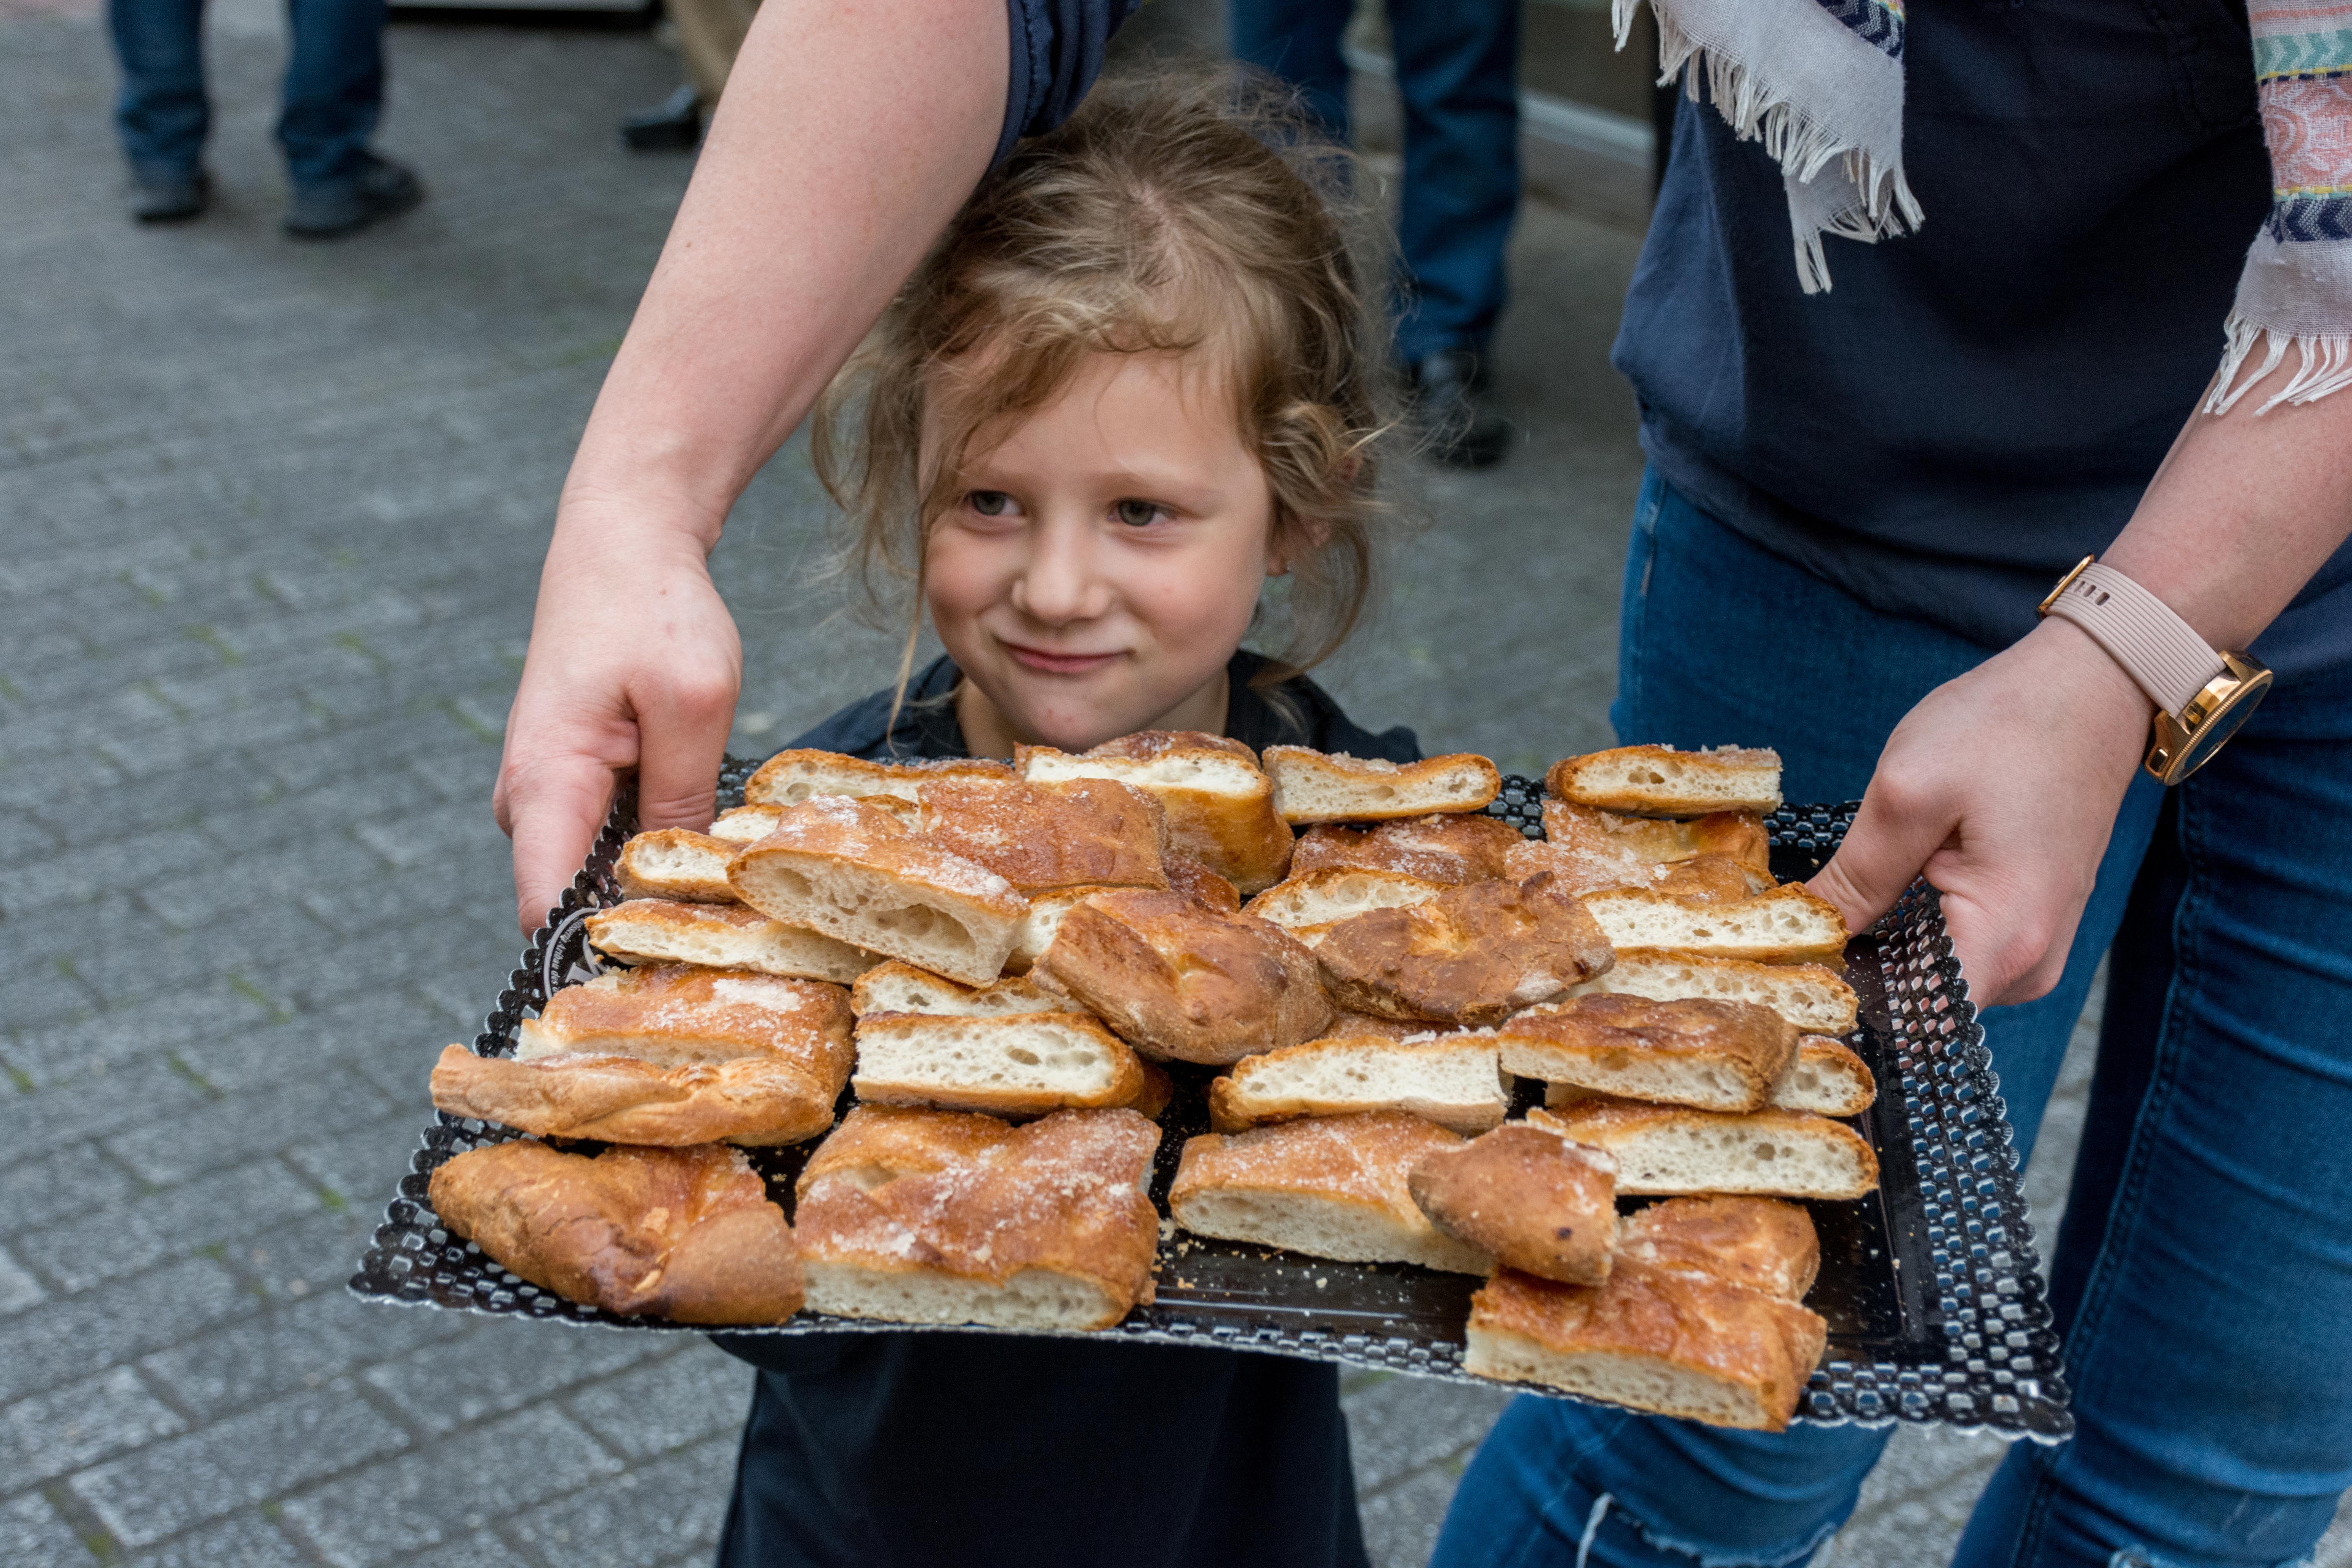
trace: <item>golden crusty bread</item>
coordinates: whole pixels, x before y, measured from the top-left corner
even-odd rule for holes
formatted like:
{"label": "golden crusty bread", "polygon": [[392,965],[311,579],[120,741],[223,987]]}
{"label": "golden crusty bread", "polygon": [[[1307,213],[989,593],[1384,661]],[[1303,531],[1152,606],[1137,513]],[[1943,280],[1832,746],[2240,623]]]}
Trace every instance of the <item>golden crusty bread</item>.
{"label": "golden crusty bread", "polygon": [[1633,745],[1565,759],[1553,764],[1546,777],[1547,795],[1567,802],[1616,813],[1659,816],[1694,817],[1726,811],[1771,812],[1780,806],[1780,759],[1774,751],[1731,746],[1686,752],[1658,745]]}
{"label": "golden crusty bread", "polygon": [[861,1019],[870,1015],[893,1013],[978,1016],[1075,1010],[1078,1005],[1025,977],[1004,977],[982,986],[971,986],[895,960],[863,973],[850,991],[852,1009]]}
{"label": "golden crusty bread", "polygon": [[667,1149],[615,1145],[593,1158],[557,1152],[537,1142],[516,1141],[460,1153],[432,1172],[428,1196],[442,1223],[510,1271],[561,1296],[624,1315],[652,1315],[701,1326],[782,1323],[802,1307],[803,1280],[792,1229],[740,1153],[715,1145]]}
{"label": "golden crusty bread", "polygon": [[851,1084],[863,1102],[1031,1117],[1064,1108],[1088,1109],[1129,1105],[1145,1087],[1141,1068],[1131,1049],[1087,1014],[1065,1011],[1034,1011],[1006,1016],[881,1014],[862,1017],[856,1030],[857,1067]]}
{"label": "golden crusty bread", "polygon": [[1619,1163],[1618,1191],[1624,1195],[1744,1194],[1846,1200],[1864,1196],[1878,1185],[1878,1161],[1868,1144],[1849,1127],[1822,1116],[1771,1109],[1746,1113],[1722,1113],[1614,1100],[1589,1100],[1528,1112],[1528,1121],[1610,1152]]}
{"label": "golden crusty bread", "polygon": [[1147,1189],[1160,1130],[1144,1117],[1125,1110],[1063,1110],[1020,1127],[981,1115],[860,1106],[814,1152],[798,1183],[797,1230],[808,1276],[810,1310],[838,1316],[919,1322],[969,1322],[1035,1331],[1108,1328],[1139,1301],[1149,1301],[1160,1228]]}
{"label": "golden crusty bread", "polygon": [[1046,747],[1016,747],[1014,767],[1031,782],[1054,783],[1083,778],[1109,779],[1156,796],[1166,815],[1169,848],[1203,865],[1246,894],[1271,885],[1284,876],[1292,850],[1292,832],[1274,811],[1272,784],[1253,750],[1240,742],[1202,732],[1153,731],[1123,736],[1076,755]]}
{"label": "golden crusty bread", "polygon": [[1569,1142],[1552,1131],[1516,1121],[1482,1133],[1465,1145],[1427,1154],[1408,1174],[1411,1196],[1437,1227],[1507,1267],[1569,1283],[1596,1285],[1608,1279],[1617,1242],[1613,1160],[1602,1152]]}
{"label": "golden crusty bread", "polygon": [[1333,924],[1380,908],[1408,908],[1438,897],[1450,886],[1396,872],[1331,867],[1296,875],[1257,895],[1244,907],[1250,914],[1293,931]]}
{"label": "golden crusty bread", "polygon": [[1279,928],[1248,915],[1218,912],[1180,893],[1126,889],[1098,893],[1069,910],[1037,968],[1047,979],[1092,1010],[1116,1033],[1148,1056],[1217,1065],[1313,1037],[1328,1024],[1332,1009],[1318,981],[1314,956]]}
{"label": "golden crusty bread", "polygon": [[1510,848],[1506,857],[1506,875],[1520,880],[1542,871],[1552,871],[1563,890],[1581,896],[1615,889],[1642,889],[1696,902],[1722,902],[1748,899],[1770,889],[1774,883],[1728,856],[1702,855],[1674,862],[1653,862],[1632,856],[1572,848],[1555,844],[1524,840]]}
{"label": "golden crusty bread", "polygon": [[1772,1008],[1799,1029],[1831,1037],[1852,1032],[1858,1019],[1858,1000],[1851,986],[1835,971],[1819,964],[1769,964],[1680,951],[1618,950],[1614,965],[1577,987],[1571,994],[1603,993],[1632,994],[1670,1000],[1687,996],[1754,1003]]}
{"label": "golden crusty bread", "polygon": [[625,899],[719,903],[734,903],[738,897],[727,876],[727,867],[740,846],[728,840],[684,829],[660,829],[635,834],[625,843],[615,865],[614,877]]}
{"label": "golden crusty bread", "polygon": [[1767,963],[1834,962],[1842,956],[1848,933],[1842,912],[1799,884],[1789,884],[1751,898],[1724,902],[1704,902],[1646,890],[1616,889],[1587,895],[1584,904],[1614,947],[1621,949],[1661,949]]}
{"label": "golden crusty bread", "polygon": [[1171,852],[1162,860],[1171,889],[1193,898],[1212,909],[1230,913],[1238,911],[1242,907],[1240,892],[1235,884],[1188,856]]}
{"label": "golden crusty bread", "polygon": [[738,846],[756,841],[772,831],[781,817],[782,807],[772,805],[735,806],[719,813],[709,826],[709,835]]}
{"label": "golden crusty bread", "polygon": [[1471,1034],[1449,1033],[1401,1041],[1380,1035],[1323,1037],[1246,1057],[1210,1085],[1211,1126],[1221,1132],[1301,1116],[1331,1116],[1379,1110],[1402,1110],[1457,1131],[1472,1133],[1501,1122],[1509,1104],[1492,1038]]}
{"label": "golden crusty bread", "polygon": [[1622,994],[1595,994],[1514,1016],[1494,1029],[1503,1067],[1512,1074],[1616,1097],[1729,1112],[1762,1110],[1797,1057],[1797,1031],[1776,1013],[1750,1004],[1694,999],[1661,1001]]}
{"label": "golden crusty bread", "polygon": [[1290,876],[1294,879],[1317,870],[1349,869],[1400,873],[1431,882],[1455,886],[1507,875],[1506,858],[1513,847],[1528,842],[1509,824],[1484,815],[1455,813],[1396,819],[1360,828],[1326,823],[1311,826],[1299,837],[1292,858]]}
{"label": "golden crusty bread", "polygon": [[1791,1302],[1800,1301],[1811,1287],[1820,1267],[1818,1237],[1811,1216],[1801,1205],[1769,1198],[1730,1196],[1672,1199],[1654,1204],[1625,1217],[1618,1228],[1619,1256],[1640,1262],[1710,1275],[1727,1285],[1759,1290]]}
{"label": "golden crusty bread", "polygon": [[1048,784],[1008,779],[928,781],[918,788],[914,828],[939,847],[995,872],[1024,894],[1083,886],[1165,887],[1166,826],[1160,805],[1150,795],[1113,781],[1088,777]]}
{"label": "golden crusty bread", "polygon": [[1284,1121],[1229,1135],[1209,1133],[1188,1139],[1170,1195],[1170,1212],[1179,1226],[1198,1235],[1265,1246],[1349,1262],[1399,1261],[1457,1272],[1484,1274],[1492,1266],[1489,1257],[1438,1230],[1413,1202],[1408,1185],[1410,1171],[1430,1153],[1460,1146],[1459,1136],[1417,1116],[1383,1110],[1346,1116]]}
{"label": "golden crusty bread", "polygon": [[1810,1111],[1834,1117],[1857,1116],[1872,1105],[1877,1096],[1874,1076],[1856,1054],[1838,1040],[1810,1035],[1801,1037],[1795,1059],[1774,1088],[1770,1103],[1784,1110]]}
{"label": "golden crusty bread", "polygon": [[1005,974],[1027,975],[1052,943],[1062,921],[1069,910],[1098,893],[1115,890],[1108,888],[1088,886],[1042,892],[1029,897],[1029,907],[1003,967]]}
{"label": "golden crusty bread", "polygon": [[1731,858],[1769,881],[1769,837],[1759,812],[1721,810],[1686,820],[1661,819],[1619,814],[1550,797],[1541,805],[1545,841],[1579,853],[1626,857],[1656,863],[1670,863],[1713,854]]}
{"label": "golden crusty bread", "polygon": [[804,928],[788,925],[740,904],[699,903],[648,899],[633,900],[589,915],[585,923],[590,942],[610,957],[632,963],[675,963],[848,984],[880,962],[877,955]]}
{"label": "golden crusty bread", "polygon": [[537,1136],[665,1146],[725,1142],[751,1146],[797,1142],[830,1128],[847,1063],[790,1058],[782,1055],[744,1056],[722,1061],[665,1065],[621,1055],[571,1053],[529,1060],[478,1057],[459,1045],[446,1047],[429,1079],[435,1108],[452,1115],[497,1122]]}
{"label": "golden crusty bread", "polygon": [[912,803],[921,784],[947,779],[987,781],[1012,777],[1012,770],[1003,762],[976,759],[929,759],[884,764],[834,752],[805,749],[782,751],[766,761],[746,782],[743,797],[749,805],[795,806],[815,796],[889,797]]}
{"label": "golden crusty bread", "polygon": [[1579,900],[1557,889],[1547,875],[1519,882],[1492,881],[1454,888],[1416,907],[1377,910],[1332,927],[1313,949],[1333,999],[1341,1007],[1392,1016],[1431,1018],[1477,1026],[1498,1021],[1514,1010],[1562,997],[1569,987],[1607,968],[1613,958],[1609,942]]}
{"label": "golden crusty bread", "polygon": [[516,1059],[526,1061],[568,1054],[625,1055],[664,1066],[720,1062],[741,1057],[772,1057],[800,1063],[819,1079],[832,1077],[835,1064],[846,1071],[850,1015],[845,990],[832,984],[676,964],[658,964],[607,972],[588,982],[557,990],[538,1017],[519,1024]]}
{"label": "golden crusty bread", "polygon": [[1284,821],[1294,824],[1385,820],[1439,813],[1465,813],[1481,810],[1500,792],[1500,775],[1489,759],[1466,753],[1452,754],[1403,764],[1289,746],[1267,747],[1261,761],[1273,782],[1275,808]]}

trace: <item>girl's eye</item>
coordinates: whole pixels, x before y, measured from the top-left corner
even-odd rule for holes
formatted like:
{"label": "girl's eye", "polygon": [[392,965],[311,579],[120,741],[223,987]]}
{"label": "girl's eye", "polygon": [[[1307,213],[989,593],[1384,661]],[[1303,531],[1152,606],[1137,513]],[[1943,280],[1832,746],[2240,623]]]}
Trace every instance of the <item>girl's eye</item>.
{"label": "girl's eye", "polygon": [[1165,509],[1154,502],[1129,499],[1116,502],[1113,514],[1120,523],[1138,528],[1145,527],[1165,516]]}
{"label": "girl's eye", "polygon": [[1012,499],[1004,492],[987,490],[974,490],[967,498],[971,509],[982,516],[996,517],[1006,515],[1012,509]]}

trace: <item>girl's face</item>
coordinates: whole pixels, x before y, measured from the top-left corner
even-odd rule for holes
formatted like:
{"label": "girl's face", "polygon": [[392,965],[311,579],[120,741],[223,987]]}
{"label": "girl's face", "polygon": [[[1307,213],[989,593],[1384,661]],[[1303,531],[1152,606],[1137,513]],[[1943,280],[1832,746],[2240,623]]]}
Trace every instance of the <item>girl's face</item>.
{"label": "girl's face", "polygon": [[1077,751],[1144,728],[1223,731],[1227,663],[1251,622],[1265,575],[1284,570],[1272,552],[1274,502],[1264,471],[1237,430],[1229,397],[1201,355],[1101,354],[1086,361],[1055,399],[1003,431],[983,431],[964,463],[960,496],[935,526],[926,547],[927,603],[940,639],[967,679],[957,710],[973,754],[1007,754],[1015,741]]}

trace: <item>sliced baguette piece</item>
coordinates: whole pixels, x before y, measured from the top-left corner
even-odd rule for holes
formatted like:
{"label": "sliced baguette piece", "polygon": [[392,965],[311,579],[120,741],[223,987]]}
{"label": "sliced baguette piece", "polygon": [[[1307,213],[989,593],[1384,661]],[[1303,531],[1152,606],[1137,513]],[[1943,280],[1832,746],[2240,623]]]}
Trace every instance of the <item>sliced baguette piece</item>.
{"label": "sliced baguette piece", "polygon": [[1870,1069],[1853,1051],[1835,1039],[1809,1035],[1800,1037],[1796,1058],[1774,1087],[1770,1102],[1778,1108],[1836,1117],[1853,1117],[1867,1110],[1876,1099],[1876,1082]]}
{"label": "sliced baguette piece", "polygon": [[711,824],[709,835],[739,846],[756,841],[772,831],[782,816],[782,807],[772,805],[743,805],[720,812]]}
{"label": "sliced baguette piece", "polygon": [[452,1115],[493,1121],[538,1136],[671,1147],[720,1142],[759,1146],[797,1142],[830,1129],[842,1083],[833,1062],[763,1055],[667,1066],[626,1056],[571,1053],[524,1060],[478,1057],[461,1046],[446,1047],[429,1079],[435,1108]]}
{"label": "sliced baguette piece", "polygon": [[1245,907],[1248,913],[1289,930],[1332,924],[1381,908],[1408,908],[1433,900],[1446,891],[1448,885],[1400,873],[1339,868],[1310,871],[1286,880],[1255,896]]}
{"label": "sliced baguette piece", "polygon": [[1594,994],[1551,1008],[1521,1014],[1495,1027],[1503,1068],[1513,1074],[1611,1096],[1727,1112],[1762,1110],[1797,1057],[1797,1031],[1775,1012],[1748,1004],[1690,999],[1665,1002],[1622,994]]}
{"label": "sliced baguette piece", "polygon": [[1185,854],[1171,853],[1162,861],[1171,889],[1190,896],[1212,909],[1228,913],[1238,912],[1242,907],[1240,893],[1235,884]]}
{"label": "sliced baguette piece", "polygon": [[1522,883],[1496,880],[1455,887],[1413,907],[1380,909],[1335,924],[1312,949],[1335,1003],[1349,1010],[1480,1026],[1497,1022],[1515,1010],[1565,996],[1570,987],[1607,968],[1613,957],[1610,944],[1582,904],[1541,874]]}
{"label": "sliced baguette piece", "polygon": [[1145,1085],[1140,1066],[1130,1047],[1082,1012],[1040,1011],[999,1016],[883,1014],[863,1018],[856,1028],[857,1067],[851,1085],[862,1102],[1032,1117],[1065,1108],[1088,1109],[1126,1105],[1135,1100]]}
{"label": "sliced baguette piece", "polygon": [[1465,1033],[1427,1037],[1402,1042],[1378,1036],[1320,1038],[1244,1058],[1210,1085],[1211,1125],[1220,1131],[1235,1131],[1255,1124],[1307,1116],[1330,1116],[1381,1110],[1404,1110],[1459,1132],[1475,1132],[1500,1123],[1509,1106],[1492,1037]]}
{"label": "sliced baguette piece", "polygon": [[1348,1262],[1405,1262],[1454,1272],[1483,1274],[1492,1267],[1491,1258],[1440,1232],[1413,1202],[1408,1185],[1410,1171],[1430,1153],[1460,1146],[1459,1136],[1422,1118],[1391,1110],[1351,1115],[1284,1121],[1230,1135],[1209,1133],[1188,1139],[1170,1195],[1170,1212],[1179,1226],[1197,1235],[1260,1245]]}
{"label": "sliced baguette piece", "polygon": [[1719,811],[1686,820],[1660,819],[1613,813],[1554,797],[1542,802],[1542,819],[1545,841],[1574,852],[1603,856],[1623,856],[1655,863],[1672,863],[1711,854],[1733,859],[1769,882],[1769,838],[1760,814],[1754,811]]}
{"label": "sliced baguette piece", "polygon": [[727,904],[739,901],[726,873],[729,864],[740,846],[725,839],[684,829],[659,829],[635,834],[624,846],[615,864],[615,879],[625,900],[653,900]]}
{"label": "sliced baguette piece", "polygon": [[1817,1234],[1810,1214],[1799,1205],[1769,1198],[1728,1196],[1672,1199],[1655,1203],[1624,1218],[1619,1226],[1618,1255],[1639,1262],[1710,1275],[1724,1284],[1756,1290],[1791,1302],[1801,1301],[1817,1278],[1820,1256]]}
{"label": "sliced baguette piece", "polygon": [[872,953],[807,929],[788,925],[738,904],[694,903],[663,900],[634,900],[591,915],[585,921],[590,943],[610,957],[630,963],[673,963],[848,984],[882,961]]}
{"label": "sliced baguette piece", "polygon": [[1851,986],[1832,970],[1819,964],[1776,965],[1686,952],[1619,949],[1612,966],[1572,989],[1570,995],[1607,993],[1646,996],[1663,1000],[1694,997],[1752,1003],[1773,1009],[1800,1030],[1827,1036],[1850,1034],[1858,1022],[1858,1000]]}
{"label": "sliced baguette piece", "polygon": [[1554,763],[1545,777],[1548,795],[1565,801],[1606,811],[1643,816],[1694,817],[1727,810],[1769,813],[1780,806],[1780,759],[1775,751],[1732,746],[1685,752],[1657,745],[1632,745],[1567,759]]}
{"label": "sliced baguette piece", "polygon": [[1424,1155],[1409,1174],[1409,1188],[1415,1202],[1441,1230],[1509,1267],[1550,1279],[1586,1285],[1600,1285],[1611,1272],[1617,1244],[1618,1224],[1614,1204],[1614,1161],[1607,1154],[1525,1122],[1513,1122],[1488,1131],[1459,1148]]}
{"label": "sliced baguette piece", "polygon": [[1745,900],[1770,890],[1774,882],[1728,856],[1701,855],[1672,862],[1652,862],[1633,856],[1572,848],[1551,843],[1521,840],[1506,853],[1506,875],[1519,880],[1546,870],[1554,874],[1563,889],[1582,896],[1614,889],[1639,889],[1693,901],[1716,903]]}
{"label": "sliced baguette piece", "polygon": [[1484,815],[1454,813],[1395,819],[1360,828],[1333,824],[1314,825],[1297,839],[1289,873],[1294,879],[1321,869],[1351,869],[1400,873],[1432,882],[1455,886],[1507,875],[1507,856],[1528,840],[1510,824]]}
{"label": "sliced baguette piece", "polygon": [[785,811],[772,835],[741,849],[729,865],[730,881],[742,902],[770,916],[977,986],[1000,974],[1027,912],[1027,901],[1000,876],[916,836],[891,813],[856,799],[820,795]]}
{"label": "sliced baguette piece", "polygon": [[851,1008],[861,1019],[877,1014],[910,1014],[983,1017],[1037,1013],[1083,1011],[1077,1004],[1024,977],[1005,977],[982,986],[970,986],[896,960],[867,970],[851,989]]}
{"label": "sliced baguette piece", "polygon": [[538,1017],[518,1025],[515,1060],[528,1061],[570,1054],[621,1055],[668,1067],[726,1061],[743,1057],[779,1057],[797,1063],[837,1089],[850,1058],[847,996],[838,985],[741,971],[714,970],[678,964],[658,964],[607,972],[588,982],[557,990]]}
{"label": "sliced baguette piece", "polygon": [[1467,753],[1451,754],[1406,764],[1288,746],[1267,747],[1262,762],[1273,783],[1275,809],[1284,821],[1293,824],[1385,820],[1439,813],[1464,813],[1482,810],[1499,792],[1501,776],[1489,759]]}
{"label": "sliced baguette piece", "polygon": [[1752,898],[1728,902],[1705,903],[1647,891],[1616,890],[1590,894],[1584,903],[1612,945],[1619,949],[1667,949],[1766,963],[1830,962],[1841,958],[1848,934],[1843,917],[1835,907],[1792,883]]}
{"label": "sliced baguette piece", "polygon": [[889,797],[911,803],[923,782],[950,779],[987,781],[1011,778],[1012,771],[1004,763],[976,759],[928,759],[898,763],[878,763],[844,754],[808,749],[781,751],[766,762],[745,783],[744,796],[747,805],[795,806],[822,795],[854,798]]}
{"label": "sliced baguette piece", "polygon": [[1625,1195],[1746,1194],[1827,1199],[1857,1199],[1876,1189],[1877,1158],[1864,1139],[1841,1122],[1806,1113],[1775,1110],[1727,1114],[1620,1100],[1587,1100],[1528,1113],[1529,1122],[1605,1150],[1619,1162],[1618,1192]]}
{"label": "sliced baguette piece", "polygon": [[1069,910],[1098,893],[1113,890],[1108,888],[1087,886],[1038,893],[1029,897],[1029,906],[1003,968],[1005,974],[1030,974],[1037,962],[1050,947]]}
{"label": "sliced baguette piece", "polygon": [[990,779],[955,778],[925,782],[917,790],[914,826],[925,840],[998,874],[1024,894],[1083,886],[1166,887],[1164,813],[1152,795],[1114,781],[1089,777],[1045,785],[1008,777]]}
{"label": "sliced baguette piece", "polygon": [[1129,734],[1077,755],[1038,745],[1016,747],[1014,767],[1029,782],[1050,784],[1087,778],[1115,781],[1154,795],[1166,814],[1169,848],[1201,863],[1246,894],[1280,880],[1290,859],[1293,835],[1274,811],[1272,786],[1255,752],[1243,742],[1199,731],[1154,731]]}

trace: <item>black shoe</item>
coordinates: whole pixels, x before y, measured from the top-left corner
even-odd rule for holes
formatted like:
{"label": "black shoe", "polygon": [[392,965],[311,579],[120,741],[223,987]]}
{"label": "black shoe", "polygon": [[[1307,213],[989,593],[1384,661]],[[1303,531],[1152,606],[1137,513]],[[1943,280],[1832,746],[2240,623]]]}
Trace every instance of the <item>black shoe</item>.
{"label": "black shoe", "polygon": [[1506,455],[1516,433],[1509,421],[1486,405],[1486,378],[1477,353],[1465,348],[1433,352],[1407,368],[1427,456],[1449,467],[1475,470],[1493,466]]}
{"label": "black shoe", "polygon": [[629,114],[620,122],[619,132],[625,146],[635,151],[690,151],[698,145],[703,128],[698,96],[692,85],[681,85],[660,105]]}
{"label": "black shoe", "polygon": [[208,207],[212,186],[207,173],[200,168],[186,170],[134,170],[127,200],[130,215],[141,224],[162,224],[185,221],[198,216]]}
{"label": "black shoe", "polygon": [[283,226],[288,235],[303,239],[326,239],[347,236],[418,205],[425,195],[421,182],[411,170],[371,153],[362,153],[361,164],[350,174],[315,184],[297,186]]}

